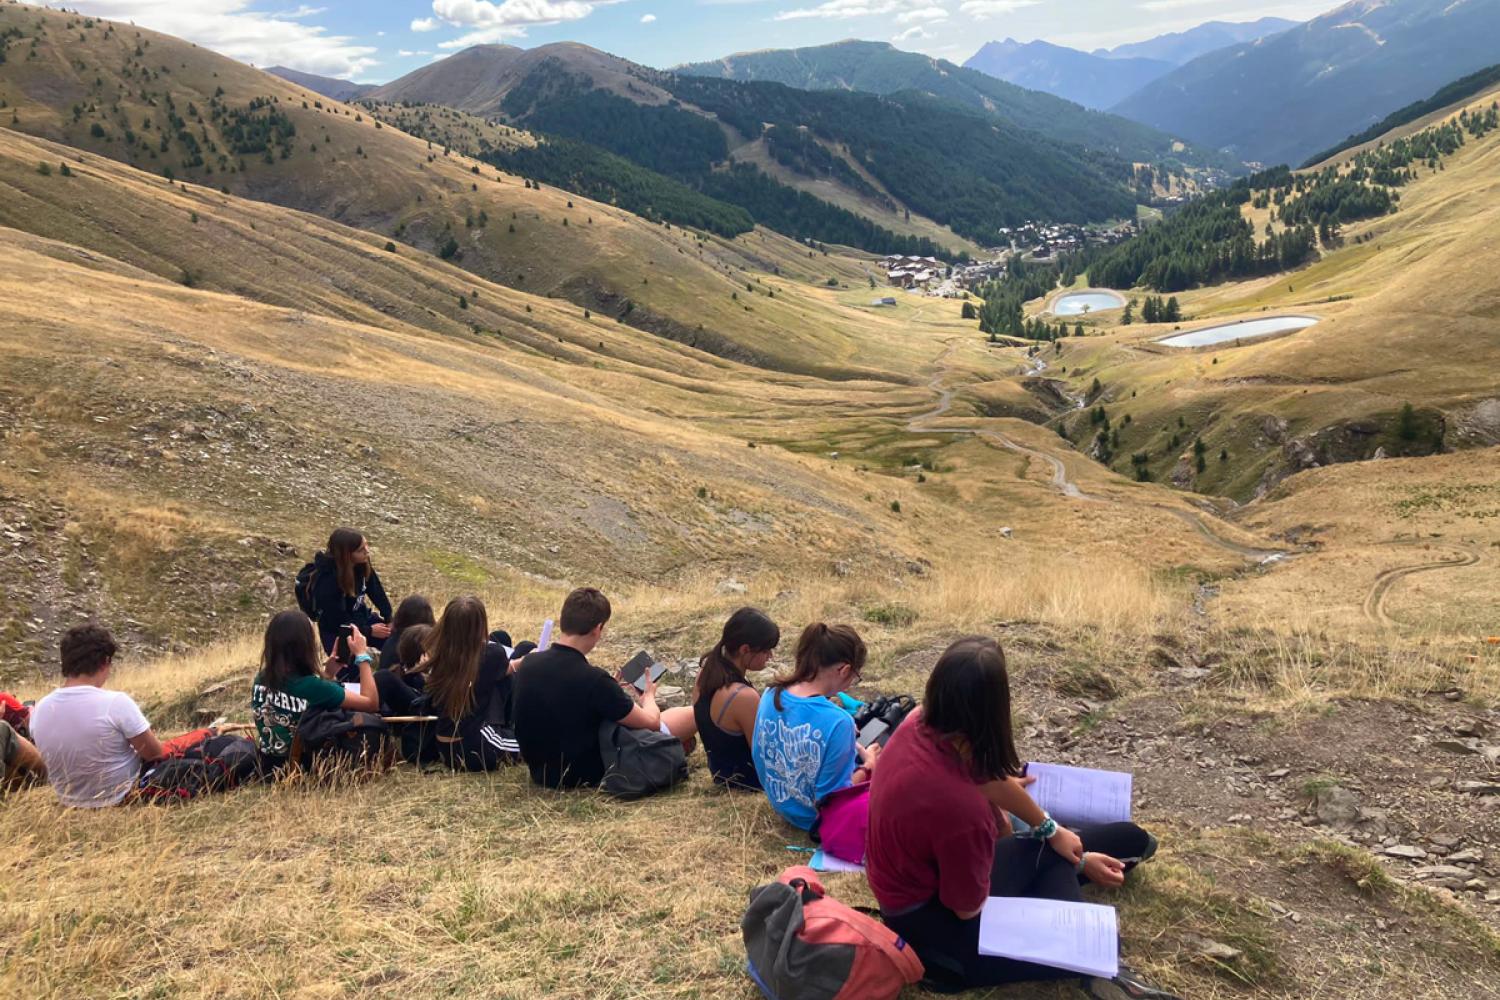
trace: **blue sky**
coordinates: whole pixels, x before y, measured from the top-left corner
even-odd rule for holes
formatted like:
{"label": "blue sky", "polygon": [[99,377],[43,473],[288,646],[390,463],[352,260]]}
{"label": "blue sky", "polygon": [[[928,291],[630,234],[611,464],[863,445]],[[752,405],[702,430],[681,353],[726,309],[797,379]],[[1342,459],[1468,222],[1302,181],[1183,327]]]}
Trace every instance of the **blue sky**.
{"label": "blue sky", "polygon": [[1215,19],[1241,21],[1271,14],[1303,20],[1336,6],[1336,0],[1052,0],[308,0],[304,3],[258,0],[73,0],[47,4],[136,24],[182,37],[259,67],[280,64],[310,72],[368,82],[384,82],[475,43],[504,42],[525,47],[566,40],[582,42],[644,64],[663,68],[748,50],[818,45],[850,37],[877,40],[962,63],[984,42],[1012,36],[1025,42],[1037,38],[1085,49],[1134,41]]}

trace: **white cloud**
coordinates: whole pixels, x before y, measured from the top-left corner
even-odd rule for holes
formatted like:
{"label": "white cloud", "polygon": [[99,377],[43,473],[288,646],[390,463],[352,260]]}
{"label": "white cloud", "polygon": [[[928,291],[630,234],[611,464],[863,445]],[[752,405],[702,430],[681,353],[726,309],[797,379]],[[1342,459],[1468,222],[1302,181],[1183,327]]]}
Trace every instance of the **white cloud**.
{"label": "white cloud", "polygon": [[325,28],[302,21],[322,11],[304,6],[281,14],[251,10],[251,0],[70,0],[65,6],[82,14],[135,23],[144,27],[183,38],[236,59],[264,66],[279,64],[318,74],[355,78],[377,64],[375,48],[358,44],[349,36],[328,35]]}
{"label": "white cloud", "polygon": [[825,0],[825,2],[814,7],[780,11],[775,14],[773,20],[778,21],[810,19],[847,20],[891,13],[908,5],[898,0]]}
{"label": "white cloud", "polygon": [[1039,4],[1042,0],[966,0],[960,6],[960,12],[975,18],[984,19],[999,14],[1006,14]]}
{"label": "white cloud", "polygon": [[924,39],[931,36],[922,25],[915,25],[894,35],[891,40],[894,43],[901,43],[910,41],[914,39]]}
{"label": "white cloud", "polygon": [[596,7],[616,0],[467,0],[432,0],[433,18],[451,26],[470,28],[465,35],[438,44],[442,49],[455,49],[525,36],[528,27],[552,25],[580,20],[590,15]]}
{"label": "white cloud", "polygon": [[906,11],[897,15],[895,19],[896,23],[905,25],[925,23],[937,23],[948,19],[949,13],[946,9],[936,6],[928,6],[917,9]]}
{"label": "white cloud", "polygon": [[647,13],[640,18],[640,24],[651,24],[656,22],[658,18],[655,14]]}
{"label": "white cloud", "polygon": [[430,56],[434,53],[429,50],[414,50],[400,49],[397,53],[398,58],[410,58],[422,56]]}
{"label": "white cloud", "polygon": [[410,30],[414,32],[429,32],[435,30],[440,27],[440,22],[435,18],[429,17],[414,19],[410,25]]}

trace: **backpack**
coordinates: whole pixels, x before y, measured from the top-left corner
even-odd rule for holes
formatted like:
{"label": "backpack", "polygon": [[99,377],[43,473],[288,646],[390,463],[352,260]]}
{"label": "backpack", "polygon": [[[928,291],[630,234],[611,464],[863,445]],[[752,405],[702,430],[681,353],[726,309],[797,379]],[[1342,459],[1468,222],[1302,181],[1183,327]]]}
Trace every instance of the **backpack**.
{"label": "backpack", "polygon": [[754,888],[740,926],[748,957],[748,974],[769,1000],[893,1000],[906,985],[918,982],[924,976],[924,967],[912,948],[884,924],[829,897],[812,869],[799,866],[786,869],[776,882]]}
{"label": "backpack", "polygon": [[314,562],[308,562],[297,572],[294,583],[294,592],[298,607],[313,621],[318,621],[319,613],[314,596],[313,589],[316,577],[316,567]]}
{"label": "backpack", "polygon": [[687,779],[686,758],[682,743],[677,737],[657,731],[631,729],[614,722],[603,722],[599,730],[600,749],[605,769],[605,776],[600,786],[605,793],[625,801],[643,798]]}
{"label": "backpack", "polygon": [[142,774],[137,790],[137,798],[150,803],[167,804],[189,801],[203,795],[227,791],[262,777],[259,755],[254,740],[241,736],[226,734],[212,736],[178,756],[164,759],[154,764]]}
{"label": "backpack", "polygon": [[871,782],[865,781],[829,793],[817,803],[818,813],[810,832],[812,839],[821,844],[825,852],[844,861],[861,864],[865,861]]}
{"label": "backpack", "polygon": [[298,726],[297,739],[301,745],[300,763],[304,769],[384,770],[385,753],[390,733],[389,725],[376,713],[350,711],[340,708],[313,709],[304,714]]}

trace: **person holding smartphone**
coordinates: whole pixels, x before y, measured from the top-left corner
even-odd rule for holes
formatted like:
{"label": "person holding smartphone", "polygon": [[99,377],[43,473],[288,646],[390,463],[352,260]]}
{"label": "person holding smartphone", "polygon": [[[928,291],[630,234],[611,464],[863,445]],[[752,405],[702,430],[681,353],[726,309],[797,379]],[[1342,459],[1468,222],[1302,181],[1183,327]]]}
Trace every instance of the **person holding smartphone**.
{"label": "person holding smartphone", "polygon": [[259,749],[265,763],[274,769],[284,766],[289,759],[298,728],[305,713],[315,708],[344,708],[354,711],[379,712],[380,700],[366,638],[358,628],[349,625],[346,640],[350,664],[359,674],[357,693],[324,676],[321,651],[317,631],[307,616],[295,609],[278,613],[270,621],[264,635],[260,669],[252,684],[251,707]]}
{"label": "person holding smartphone", "polygon": [[326,550],[316,553],[311,588],[323,650],[338,659],[343,666],[341,679],[353,682],[358,675],[350,663],[354,653],[338,640],[347,633],[347,626],[352,625],[366,637],[368,644],[378,650],[391,633],[392,606],[372,562],[368,541],[360,531],[347,527],[339,527],[331,533]]}

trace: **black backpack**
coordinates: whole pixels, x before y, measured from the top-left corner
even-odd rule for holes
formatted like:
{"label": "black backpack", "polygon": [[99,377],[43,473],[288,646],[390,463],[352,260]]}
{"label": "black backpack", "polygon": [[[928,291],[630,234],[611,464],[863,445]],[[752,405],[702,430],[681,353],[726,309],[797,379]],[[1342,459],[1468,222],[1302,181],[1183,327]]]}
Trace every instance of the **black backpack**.
{"label": "black backpack", "polygon": [[313,709],[303,715],[297,731],[301,746],[300,764],[307,770],[319,769],[378,770],[383,768],[390,727],[377,713],[353,712],[340,708]]}
{"label": "black backpack", "polygon": [[623,800],[639,799],[669,788],[687,779],[688,772],[683,745],[677,737],[654,730],[629,729],[614,722],[602,722],[599,730],[600,750],[606,773],[600,787],[605,793]]}
{"label": "black backpack", "polygon": [[313,589],[316,577],[316,567],[314,562],[308,562],[297,573],[294,584],[294,592],[298,606],[312,621],[318,621],[319,613],[314,597]]}
{"label": "black backpack", "polygon": [[254,740],[241,736],[225,734],[210,737],[200,744],[185,751],[182,756],[167,758],[154,764],[142,774],[137,792],[139,798],[146,802],[168,804],[190,801],[202,795],[223,792],[260,779],[263,775],[258,752]]}

